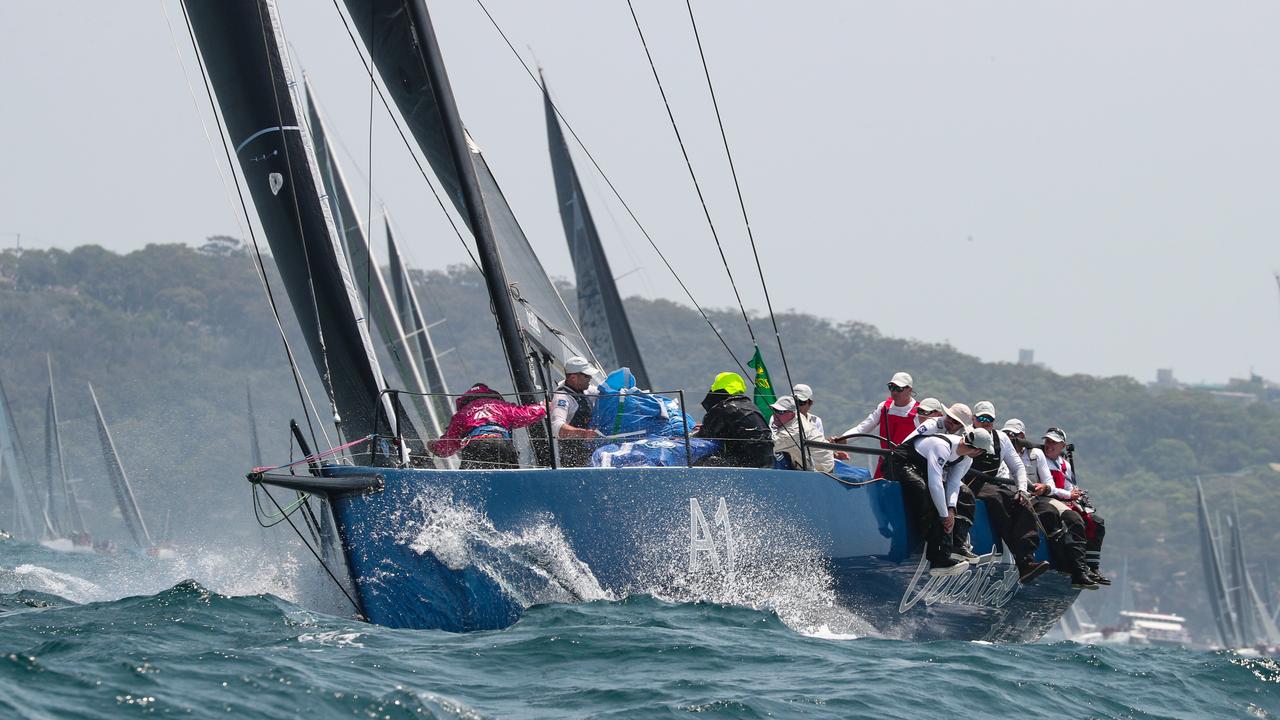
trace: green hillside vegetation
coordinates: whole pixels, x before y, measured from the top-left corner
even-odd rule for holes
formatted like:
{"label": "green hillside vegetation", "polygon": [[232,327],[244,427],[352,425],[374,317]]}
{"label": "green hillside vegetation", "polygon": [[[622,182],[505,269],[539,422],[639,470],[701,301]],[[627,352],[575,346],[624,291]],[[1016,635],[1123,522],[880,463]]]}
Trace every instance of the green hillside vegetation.
{"label": "green hillside vegetation", "polygon": [[[177,244],[153,246],[122,256],[91,245],[75,249],[0,253],[0,376],[10,393],[35,470],[42,474],[46,351],[54,361],[69,467],[100,536],[123,536],[105,476],[85,383],[93,381],[150,524],[158,526],[170,508],[177,540],[236,541],[257,532],[243,475],[249,466],[245,389],[252,385],[267,462],[289,459],[288,419],[304,417],[278,334],[250,256],[242,251],[204,252]],[[945,345],[894,339],[863,323],[835,323],[805,314],[787,313],[779,317],[794,380],[815,387],[818,413],[832,433],[850,426],[884,398],[884,381],[897,369],[913,373],[919,397],[933,395],[946,402],[992,400],[1003,419],[1017,415],[1035,430],[1059,424],[1077,446],[1078,472],[1108,523],[1107,561],[1114,573],[1126,555],[1137,606],[1186,614],[1201,631],[1209,628],[1196,531],[1194,476],[1203,474],[1212,505],[1225,510],[1234,487],[1258,580],[1280,541],[1280,530],[1268,519],[1280,509],[1280,476],[1266,465],[1279,460],[1280,411],[1274,403],[1223,400],[1195,389],[1154,392],[1131,379],[1064,376],[1042,368],[981,361]],[[433,331],[449,383],[456,393],[478,380],[509,387],[481,277],[471,267],[417,273],[416,282],[430,318],[447,320]],[[684,389],[693,411],[715,372],[737,368],[694,309],[669,301],[630,298],[627,306],[656,390]],[[736,310],[709,313],[744,365],[753,349]],[[301,340],[290,331],[322,415],[328,408]],[[763,348],[776,383],[785,388],[785,377],[775,347]],[[1119,592],[1094,593],[1087,604],[1103,614]],[[294,325],[285,299],[276,285],[287,329]],[[767,319],[756,319],[758,335],[769,338]],[[1207,476],[1240,472],[1234,480]]]}

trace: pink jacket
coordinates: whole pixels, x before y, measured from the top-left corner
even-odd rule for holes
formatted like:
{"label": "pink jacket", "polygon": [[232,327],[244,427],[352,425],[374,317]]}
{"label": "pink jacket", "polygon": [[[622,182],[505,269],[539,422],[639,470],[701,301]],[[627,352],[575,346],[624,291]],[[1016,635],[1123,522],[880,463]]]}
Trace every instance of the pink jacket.
{"label": "pink jacket", "polygon": [[548,414],[544,405],[536,404],[522,406],[507,402],[484,383],[473,386],[461,396],[455,399],[456,410],[443,437],[428,443],[430,451],[438,456],[452,456],[466,445],[468,433],[484,425],[495,425],[511,430],[526,427],[543,419]]}

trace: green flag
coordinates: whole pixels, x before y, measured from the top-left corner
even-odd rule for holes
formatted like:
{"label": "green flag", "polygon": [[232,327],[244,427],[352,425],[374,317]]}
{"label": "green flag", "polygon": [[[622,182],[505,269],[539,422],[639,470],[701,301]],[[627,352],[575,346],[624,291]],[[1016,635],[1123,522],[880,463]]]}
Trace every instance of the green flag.
{"label": "green flag", "polygon": [[755,370],[754,393],[754,403],[764,416],[766,420],[770,419],[773,413],[771,406],[777,399],[772,385],[770,376],[761,355],[760,350],[757,345],[754,355],[748,365]]}

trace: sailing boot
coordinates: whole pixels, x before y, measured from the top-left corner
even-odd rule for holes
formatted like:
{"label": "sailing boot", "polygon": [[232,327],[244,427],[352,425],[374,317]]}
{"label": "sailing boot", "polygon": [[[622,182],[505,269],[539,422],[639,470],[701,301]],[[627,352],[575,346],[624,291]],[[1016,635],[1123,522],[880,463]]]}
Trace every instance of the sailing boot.
{"label": "sailing boot", "polygon": [[1078,589],[1097,590],[1100,586],[1092,580],[1091,576],[1081,571],[1072,572],[1071,581],[1071,585],[1073,589]]}
{"label": "sailing boot", "polygon": [[1038,561],[1033,557],[1029,557],[1021,559],[1017,562],[1017,566],[1020,576],[1020,582],[1023,584],[1028,584],[1050,569],[1050,563],[1046,561]]}
{"label": "sailing boot", "polygon": [[1100,573],[1098,563],[1088,563],[1089,571],[1088,575],[1096,584],[1109,586],[1113,583],[1111,580]]}

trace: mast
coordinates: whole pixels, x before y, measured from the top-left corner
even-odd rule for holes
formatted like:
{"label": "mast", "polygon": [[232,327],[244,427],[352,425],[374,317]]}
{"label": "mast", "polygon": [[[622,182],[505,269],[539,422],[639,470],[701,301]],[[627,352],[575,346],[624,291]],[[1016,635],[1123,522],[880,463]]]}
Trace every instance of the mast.
{"label": "mast", "polygon": [[389,397],[382,395],[383,377],[334,221],[322,196],[324,187],[297,97],[274,0],[184,0],[204,69],[217,101],[230,145],[234,150],[292,306],[335,413],[335,421],[346,440],[356,440],[380,431],[416,438],[412,424],[394,409]]}
{"label": "mast", "polygon": [[408,0],[411,16],[418,32],[419,50],[426,61],[426,69],[439,108],[451,158],[459,178],[467,218],[475,238],[486,285],[497,320],[498,328],[515,386],[523,402],[531,403],[536,401],[539,388],[535,382],[525,352],[525,346],[511,297],[507,279],[471,156],[471,144],[462,125],[439,47],[424,0]]}
{"label": "mast", "polygon": [[138,506],[135,495],[119,457],[91,382],[88,386],[95,413],[99,436],[105,463],[122,517],[126,526],[137,545],[144,550],[154,544]]}
{"label": "mast", "polygon": [[1200,551],[1211,608],[1223,646],[1227,648],[1238,647],[1242,644],[1237,625],[1232,617],[1230,603],[1216,546],[1200,479],[1197,477],[1198,516],[1201,542]]}
{"label": "mast", "polygon": [[549,148],[560,214],[575,271],[579,324],[598,361],[608,368],[629,367],[640,388],[652,388],[609,263],[587,203],[552,101],[540,69]]}
{"label": "mast", "polygon": [[304,83],[309,125],[331,214],[350,263],[350,271],[356,283],[367,284],[367,309],[372,315],[387,352],[411,395],[411,402],[417,407],[420,417],[431,426],[437,424],[425,395],[427,389],[409,352],[407,337],[395,309],[381,269],[373,259],[369,240],[342,170],[328,136],[326,124],[309,81],[304,74]]}
{"label": "mast", "polygon": [[398,246],[389,213],[383,207],[383,214],[393,291],[402,324],[416,340],[424,372],[424,376],[435,412],[434,436],[438,437],[442,435],[445,425],[453,410],[448,394],[448,389],[422,308]]}

